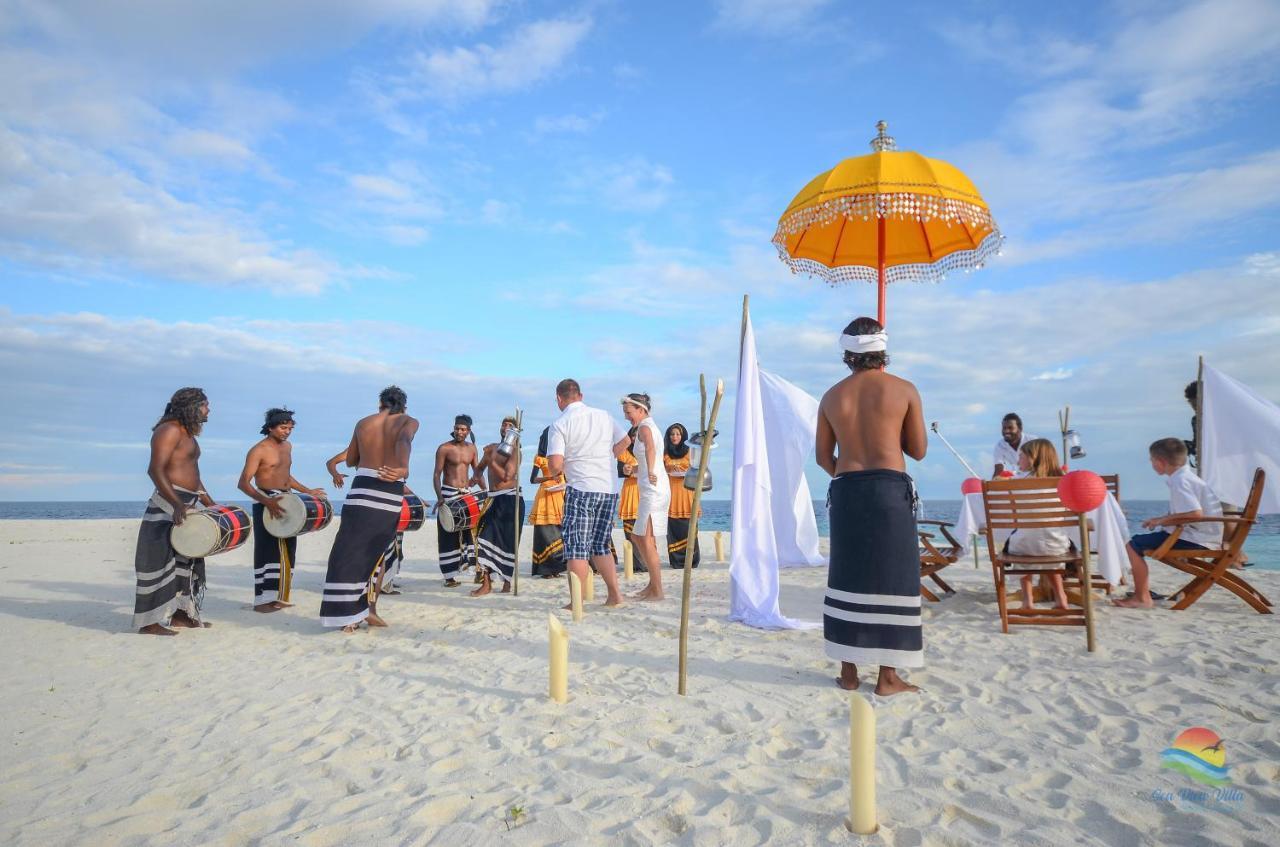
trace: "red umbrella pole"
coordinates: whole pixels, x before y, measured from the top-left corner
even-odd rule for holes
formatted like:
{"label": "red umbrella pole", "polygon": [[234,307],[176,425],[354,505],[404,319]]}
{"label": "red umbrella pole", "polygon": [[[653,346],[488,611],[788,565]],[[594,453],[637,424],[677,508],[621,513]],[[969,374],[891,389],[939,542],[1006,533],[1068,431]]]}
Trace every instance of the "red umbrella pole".
{"label": "red umbrella pole", "polygon": [[878,254],[879,258],[878,293],[878,321],[883,328],[886,324],[886,289],[887,285],[885,267],[886,246],[885,241],[885,220],[881,215],[878,219]]}

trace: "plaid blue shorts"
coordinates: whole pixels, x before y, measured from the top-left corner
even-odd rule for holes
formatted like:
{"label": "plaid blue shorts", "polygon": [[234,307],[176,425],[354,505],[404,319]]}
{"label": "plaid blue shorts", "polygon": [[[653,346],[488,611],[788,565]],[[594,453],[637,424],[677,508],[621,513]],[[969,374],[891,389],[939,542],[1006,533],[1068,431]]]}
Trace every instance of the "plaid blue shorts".
{"label": "plaid blue shorts", "polygon": [[613,493],[586,492],[567,487],[562,526],[565,559],[587,560],[590,556],[610,555],[611,550],[611,535],[618,502],[618,495]]}

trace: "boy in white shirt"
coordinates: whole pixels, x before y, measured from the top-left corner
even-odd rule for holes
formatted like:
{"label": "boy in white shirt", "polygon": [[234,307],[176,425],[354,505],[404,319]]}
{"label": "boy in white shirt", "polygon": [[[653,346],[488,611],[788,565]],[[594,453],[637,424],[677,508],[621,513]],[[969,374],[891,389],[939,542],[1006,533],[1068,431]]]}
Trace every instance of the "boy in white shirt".
{"label": "boy in white shirt", "polygon": [[1162,438],[1149,446],[1150,463],[1156,473],[1165,476],[1170,494],[1170,513],[1143,522],[1143,527],[1154,531],[1136,535],[1130,541],[1127,550],[1134,578],[1134,594],[1129,598],[1113,601],[1116,606],[1135,608],[1151,608],[1153,603],[1149,588],[1149,570],[1142,553],[1156,550],[1169,538],[1170,532],[1157,528],[1181,525],[1182,530],[1174,549],[1207,549],[1220,547],[1222,540],[1222,523],[1178,523],[1184,518],[1221,517],[1223,513],[1219,499],[1204,481],[1194,474],[1187,466],[1188,451],[1185,442],[1176,438]]}

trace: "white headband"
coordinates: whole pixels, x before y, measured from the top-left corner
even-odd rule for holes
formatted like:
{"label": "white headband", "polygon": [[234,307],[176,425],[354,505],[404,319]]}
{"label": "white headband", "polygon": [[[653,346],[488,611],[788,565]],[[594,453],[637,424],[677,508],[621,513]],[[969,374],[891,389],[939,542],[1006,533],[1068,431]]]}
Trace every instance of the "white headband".
{"label": "white headband", "polygon": [[627,396],[623,396],[620,400],[621,403],[634,405],[644,410],[646,413],[650,411],[650,407],[640,400]]}
{"label": "white headband", "polygon": [[857,354],[883,351],[887,350],[887,332],[882,331],[877,333],[865,335],[856,335],[842,334],[840,338],[840,345],[843,350]]}

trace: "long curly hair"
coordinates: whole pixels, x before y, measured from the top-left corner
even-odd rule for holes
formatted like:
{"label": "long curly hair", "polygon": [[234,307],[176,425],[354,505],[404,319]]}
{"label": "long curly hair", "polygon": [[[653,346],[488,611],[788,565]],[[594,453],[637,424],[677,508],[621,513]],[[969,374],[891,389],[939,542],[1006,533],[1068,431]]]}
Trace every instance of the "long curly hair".
{"label": "long curly hair", "polygon": [[207,402],[207,396],[200,387],[184,387],[175,392],[167,404],[161,417],[153,427],[153,431],[163,424],[170,421],[177,422],[190,435],[199,435],[205,422],[200,410],[201,405]]}
{"label": "long curly hair", "polygon": [[1020,451],[1028,457],[1031,468],[1028,476],[1035,477],[1059,477],[1063,475],[1058,454],[1052,442],[1047,439],[1038,438],[1027,441],[1020,447]]}

